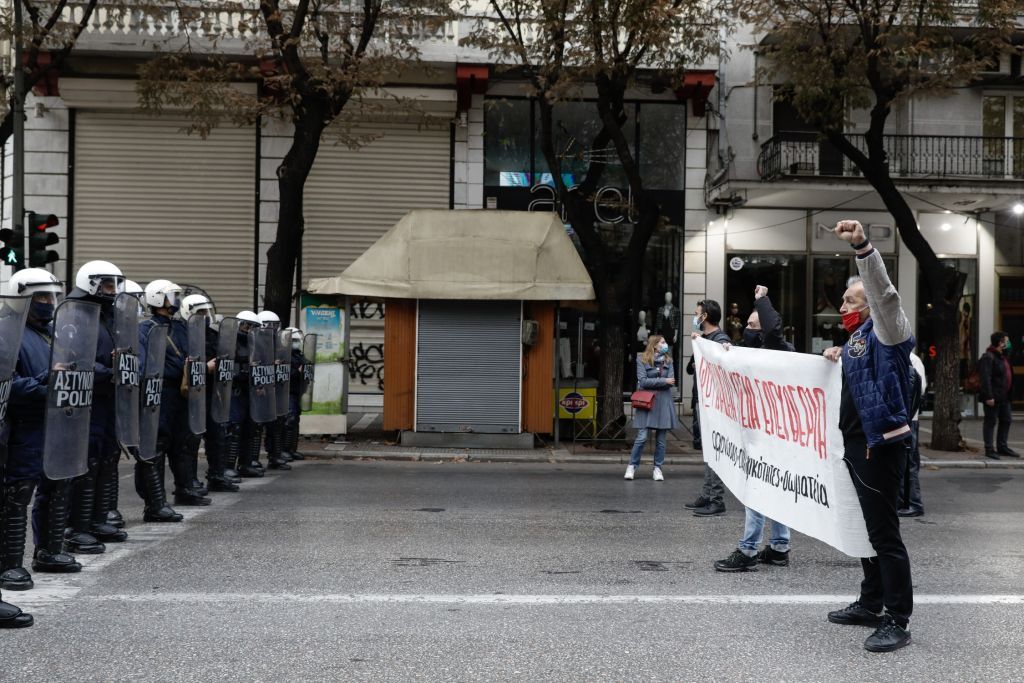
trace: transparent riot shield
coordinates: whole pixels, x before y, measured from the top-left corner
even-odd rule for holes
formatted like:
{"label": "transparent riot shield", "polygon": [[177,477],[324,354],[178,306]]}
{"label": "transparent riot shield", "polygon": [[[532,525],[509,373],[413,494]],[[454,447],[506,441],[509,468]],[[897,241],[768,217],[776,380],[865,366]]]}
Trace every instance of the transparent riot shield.
{"label": "transparent riot shield", "polygon": [[275,332],[269,329],[262,328],[251,331],[249,335],[250,357],[250,370],[249,381],[250,419],[257,423],[266,423],[275,420],[277,416],[276,401],[276,376],[274,343],[275,339]]}
{"label": "transparent riot shield", "polygon": [[71,479],[86,472],[91,408],[93,399],[94,375],[100,308],[98,304],[79,300],[66,300],[58,306],[54,317],[45,420],[43,463],[46,477],[52,480]]}
{"label": "transparent riot shield", "polygon": [[114,342],[115,346],[113,362],[115,394],[115,430],[118,441],[126,448],[137,448],[139,444],[139,394],[142,370],[139,352],[139,312],[138,299],[130,294],[119,294],[115,301],[114,318]]}
{"label": "transparent riot shield", "polygon": [[219,328],[217,351],[216,368],[214,374],[214,385],[210,394],[210,419],[216,424],[226,424],[230,419],[230,408],[233,382],[236,371],[236,363],[235,358],[239,321],[235,318],[224,318],[221,322]]}
{"label": "transparent riot shield", "polygon": [[206,337],[207,317],[200,315],[194,315],[188,321],[188,357],[185,368],[188,396],[189,427],[191,432],[196,435],[202,435],[206,430],[206,382],[207,378],[206,355]]}
{"label": "transparent riot shield", "polygon": [[300,410],[304,412],[312,410],[315,373],[317,338],[317,334],[306,334],[303,340],[303,354],[304,358],[303,371],[303,390],[300,400]]}
{"label": "transparent riot shield", "polygon": [[157,455],[157,446],[163,385],[163,377],[167,344],[168,327],[164,325],[154,325],[151,329],[146,342],[145,363],[142,376],[139,409],[140,414],[139,421],[139,458],[151,462]]}
{"label": "transparent riot shield", "polygon": [[287,330],[282,330],[277,333],[275,350],[276,366],[276,411],[278,417],[286,417],[289,411],[290,395],[291,353],[291,332]]}
{"label": "transparent riot shield", "polygon": [[[30,297],[0,296],[0,440],[6,439],[7,430],[5,425],[12,384],[12,378],[17,359],[30,301]],[[0,467],[4,466],[4,461],[7,451],[5,442],[0,441]]]}

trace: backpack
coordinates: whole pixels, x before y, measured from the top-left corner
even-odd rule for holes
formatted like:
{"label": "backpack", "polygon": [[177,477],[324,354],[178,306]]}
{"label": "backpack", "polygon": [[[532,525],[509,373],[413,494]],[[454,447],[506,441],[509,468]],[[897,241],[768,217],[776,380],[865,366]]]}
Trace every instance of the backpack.
{"label": "backpack", "polygon": [[963,392],[970,394],[978,394],[981,390],[981,382],[979,366],[980,360],[975,363],[971,371],[963,382]]}

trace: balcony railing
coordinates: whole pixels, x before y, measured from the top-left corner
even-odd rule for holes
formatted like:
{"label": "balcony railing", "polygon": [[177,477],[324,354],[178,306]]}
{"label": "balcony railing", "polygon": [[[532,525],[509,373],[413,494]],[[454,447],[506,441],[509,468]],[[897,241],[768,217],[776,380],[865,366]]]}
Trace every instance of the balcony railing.
{"label": "balcony railing", "polygon": [[[1016,180],[1024,179],[1024,138],[983,137],[977,136],[887,135],[883,141],[891,176],[898,178]],[[757,171],[763,180],[770,181],[783,177],[855,177],[861,175],[857,167],[832,145],[814,132],[783,132],[775,135],[762,145]],[[850,136],[850,141],[863,152],[867,154],[866,143],[862,136]]]}

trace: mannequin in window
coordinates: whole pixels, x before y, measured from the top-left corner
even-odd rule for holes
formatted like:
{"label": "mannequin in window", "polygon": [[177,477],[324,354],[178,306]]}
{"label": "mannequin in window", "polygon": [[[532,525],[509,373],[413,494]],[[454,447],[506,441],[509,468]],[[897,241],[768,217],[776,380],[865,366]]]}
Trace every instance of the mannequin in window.
{"label": "mannequin in window", "polygon": [[679,308],[673,304],[673,296],[671,292],[666,292],[664,296],[664,305],[658,308],[657,315],[655,332],[667,339],[674,348],[676,344],[681,320]]}
{"label": "mannequin in window", "polygon": [[642,310],[638,312],[638,320],[639,326],[636,332],[636,339],[635,350],[637,353],[641,353],[646,349],[647,343],[651,333],[647,326],[647,316],[646,311]]}
{"label": "mannequin in window", "polygon": [[739,307],[737,303],[730,304],[729,314],[726,318],[724,327],[726,332],[735,344],[740,344],[743,340],[743,335],[744,321],[740,318],[739,311]]}

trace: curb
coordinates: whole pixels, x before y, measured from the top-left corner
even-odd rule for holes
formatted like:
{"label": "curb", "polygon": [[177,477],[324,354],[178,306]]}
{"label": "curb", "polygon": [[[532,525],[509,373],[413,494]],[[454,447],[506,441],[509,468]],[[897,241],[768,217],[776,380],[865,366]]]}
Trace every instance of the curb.
{"label": "curb", "polygon": [[[462,462],[505,464],[572,464],[625,465],[629,459],[629,454],[589,455],[575,455],[565,451],[528,451],[521,454],[476,452],[448,453],[439,453],[405,450],[392,452],[371,450],[340,450],[333,449],[317,452],[306,452],[306,458],[322,460],[401,462],[429,462],[433,463]],[[1024,461],[952,460],[923,460],[921,466],[925,469],[977,469],[1024,470]],[[697,456],[666,456],[665,464],[673,466],[703,466],[704,460]]]}

